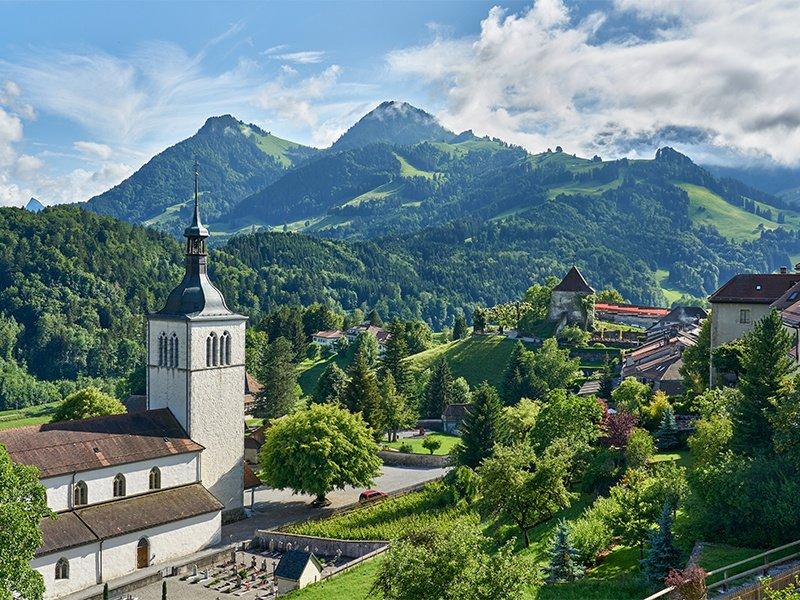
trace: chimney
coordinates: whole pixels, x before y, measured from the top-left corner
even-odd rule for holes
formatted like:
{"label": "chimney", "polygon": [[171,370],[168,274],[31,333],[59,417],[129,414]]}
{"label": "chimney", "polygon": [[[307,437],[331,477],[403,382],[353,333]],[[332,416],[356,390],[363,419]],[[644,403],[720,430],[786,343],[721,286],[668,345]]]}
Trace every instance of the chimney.
{"label": "chimney", "polygon": [[795,272],[800,273],[800,262],[797,262],[795,266]]}
{"label": "chimney", "polygon": [[780,273],[783,274],[787,274],[788,272],[788,270],[786,266],[781,266],[780,269]]}

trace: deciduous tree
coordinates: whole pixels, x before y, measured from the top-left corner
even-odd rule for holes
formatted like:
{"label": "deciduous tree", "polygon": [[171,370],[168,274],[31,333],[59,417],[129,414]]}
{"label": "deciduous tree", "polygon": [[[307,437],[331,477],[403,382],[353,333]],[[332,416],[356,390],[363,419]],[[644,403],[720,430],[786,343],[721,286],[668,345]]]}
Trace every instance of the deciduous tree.
{"label": "deciduous tree", "polygon": [[320,404],[326,403],[333,404],[339,404],[341,401],[348,382],[346,373],[334,362],[332,362],[326,368],[318,380],[311,398],[312,402]]}
{"label": "deciduous tree", "polygon": [[104,393],[95,387],[91,386],[75,392],[67,397],[62,404],[58,406],[52,418],[53,422],[65,421],[100,416],[119,414],[126,412],[125,406],[117,399]]}
{"label": "deciduous tree", "polygon": [[264,443],[259,453],[262,479],[270,486],[281,489],[291,488],[294,492],[315,495],[317,504],[324,504],[330,491],[348,486],[365,487],[379,474],[381,462],[376,453],[378,449],[371,432],[361,416],[330,404],[320,404],[277,420],[266,432]]}

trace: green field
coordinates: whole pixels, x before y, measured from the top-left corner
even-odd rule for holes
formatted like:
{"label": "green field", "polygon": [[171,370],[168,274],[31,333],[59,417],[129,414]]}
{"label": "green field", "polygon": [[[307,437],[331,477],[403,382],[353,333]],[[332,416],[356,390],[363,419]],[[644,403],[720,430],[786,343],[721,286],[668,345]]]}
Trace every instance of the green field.
{"label": "green field", "polygon": [[460,438],[458,436],[439,433],[431,433],[421,438],[405,438],[398,441],[384,444],[390,448],[397,449],[403,444],[407,444],[411,446],[413,453],[420,454],[429,454],[428,450],[422,446],[423,441],[428,438],[436,439],[441,443],[441,447],[433,453],[436,455],[447,455],[450,451],[458,442]]}
{"label": "green field", "polygon": [[291,593],[285,597],[292,600],[365,600],[369,598],[376,598],[376,595],[369,594],[378,572],[381,560],[380,558],[375,558],[331,579],[319,583]]}
{"label": "green field", "polygon": [[656,280],[660,286],[665,297],[668,305],[669,306],[680,299],[683,293],[676,289],[667,287],[665,286],[669,276],[669,271],[660,269],[655,272]]}
{"label": "green field", "polygon": [[283,139],[268,133],[266,135],[253,131],[248,125],[242,125],[241,130],[247,136],[254,136],[258,148],[267,155],[272,157],[285,168],[289,167],[293,164],[290,158],[285,155],[288,150],[300,147],[300,144]]}
{"label": "green field", "polygon": [[364,203],[385,200],[400,194],[404,185],[402,181],[398,180],[383,184],[350,200],[343,205],[346,206],[358,206]]}
{"label": "green field", "polygon": [[[778,227],[778,223],[763,218],[732,205],[716,194],[704,187],[686,183],[676,183],[676,185],[687,192],[690,202],[690,216],[694,224],[699,225],[714,226],[724,236],[737,241],[751,240],[757,238],[760,234],[761,229],[774,229]],[[772,208],[773,212],[777,217],[777,209]]]}
{"label": "green field", "polygon": [[419,169],[411,164],[408,160],[395,152],[396,157],[400,163],[401,169],[401,176],[406,177],[423,177],[428,179],[432,179],[436,173]]}
{"label": "green field", "polygon": [[548,190],[548,196],[551,200],[561,194],[572,195],[598,195],[610,189],[615,189],[621,185],[622,180],[621,178],[605,184],[594,185],[590,182],[576,182],[566,185],[552,188]]}
{"label": "green field", "polygon": [[499,386],[502,380],[502,376],[511,354],[517,342],[502,336],[488,335],[481,336],[475,335],[462,340],[446,343],[410,357],[405,360],[410,372],[415,375],[425,371],[444,355],[447,360],[454,377],[464,377],[472,388],[484,381],[488,381],[492,386]]}
{"label": "green field", "polygon": [[7,429],[39,424],[49,422],[55,409],[60,403],[56,402],[21,409],[4,411],[0,412],[0,429]]}

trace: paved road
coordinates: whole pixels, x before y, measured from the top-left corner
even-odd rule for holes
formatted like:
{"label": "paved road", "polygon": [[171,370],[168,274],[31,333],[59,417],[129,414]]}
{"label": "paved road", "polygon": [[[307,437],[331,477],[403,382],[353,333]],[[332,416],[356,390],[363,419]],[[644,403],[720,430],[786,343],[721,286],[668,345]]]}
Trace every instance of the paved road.
{"label": "paved road", "polygon": [[[252,516],[241,521],[224,526],[222,541],[226,543],[251,539],[256,529],[269,529],[311,517],[324,516],[334,510],[355,504],[364,488],[348,488],[330,493],[328,497],[332,504],[324,509],[314,508],[309,505],[314,497],[303,495],[294,495],[289,491],[284,491],[267,488],[260,488],[255,491]],[[389,493],[414,485],[442,477],[449,469],[441,468],[424,469],[382,466],[382,475],[375,480],[373,488]],[[245,505],[250,506],[251,501],[250,492],[245,492]]]}

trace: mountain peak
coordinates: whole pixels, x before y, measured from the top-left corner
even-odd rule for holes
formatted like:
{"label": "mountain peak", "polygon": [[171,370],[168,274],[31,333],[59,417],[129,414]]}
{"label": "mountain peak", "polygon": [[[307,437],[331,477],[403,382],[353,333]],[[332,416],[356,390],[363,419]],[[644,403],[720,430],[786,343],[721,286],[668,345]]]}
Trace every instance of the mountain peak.
{"label": "mountain peak", "polygon": [[218,133],[223,131],[227,127],[231,127],[238,130],[241,124],[241,122],[233,116],[229,114],[209,117],[197,133]]}
{"label": "mountain peak", "polygon": [[44,209],[45,207],[37,198],[31,197],[25,207],[26,211],[37,213]]}
{"label": "mountain peak", "polygon": [[411,145],[424,141],[442,141],[452,139],[454,134],[442,126],[433,115],[404,101],[390,100],[381,103],[363,117],[337,140],[331,147],[336,150],[350,149],[365,146],[372,143],[386,143],[394,145]]}

